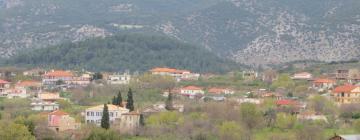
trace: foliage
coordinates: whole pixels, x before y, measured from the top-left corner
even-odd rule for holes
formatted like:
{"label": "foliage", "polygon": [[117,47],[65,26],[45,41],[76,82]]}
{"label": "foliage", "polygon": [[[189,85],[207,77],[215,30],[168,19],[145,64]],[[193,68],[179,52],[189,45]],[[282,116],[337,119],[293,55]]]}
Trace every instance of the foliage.
{"label": "foliage", "polygon": [[226,121],[224,122],[220,125],[218,127],[219,131],[219,135],[221,139],[228,140],[237,140],[241,139],[242,127],[241,129],[240,125],[235,122],[232,121],[228,122]]}
{"label": "foliage", "polygon": [[294,86],[295,86],[295,82],[292,80],[288,74],[280,74],[277,80],[274,81],[271,86],[273,88],[281,88],[279,87],[286,88],[290,88]]}
{"label": "foliage", "polygon": [[0,138],[3,140],[35,140],[35,137],[30,134],[32,133],[29,132],[27,127],[21,124],[17,124],[10,122],[5,122],[1,121],[0,124]]}
{"label": "foliage", "polygon": [[83,140],[119,140],[121,139],[120,135],[115,132],[111,130],[101,129],[96,129],[92,131],[88,137]]}
{"label": "foliage", "polygon": [[276,125],[275,123],[276,127],[277,127],[283,130],[286,129],[291,129],[295,126],[296,120],[296,116],[283,113],[278,113],[276,119]]}
{"label": "foliage", "polygon": [[152,115],[146,119],[146,124],[151,126],[152,125],[171,125],[171,126],[175,125],[180,124],[183,122],[183,118],[182,115],[177,112],[162,112],[154,115]]}
{"label": "foliage", "polygon": [[109,129],[110,127],[110,121],[108,108],[107,104],[104,104],[104,105],[101,121],[101,127],[105,129]]}
{"label": "foliage", "polygon": [[133,95],[132,90],[130,87],[127,95],[127,99],[126,108],[129,109],[130,112],[135,110],[134,105]]}
{"label": "foliage", "polygon": [[77,43],[67,43],[57,46],[34,50],[27,51],[19,54],[6,61],[7,65],[27,66],[34,67],[48,66],[58,68],[70,69],[79,68],[83,68],[94,71],[123,71],[127,70],[136,71],[146,71],[154,67],[161,66],[175,67],[181,69],[187,69],[199,72],[226,72],[238,67],[235,63],[225,59],[220,58],[206,50],[202,48],[184,43],[165,37],[151,35],[131,34],[121,34],[110,37],[104,39],[100,38],[84,41]]}
{"label": "foliage", "polygon": [[242,125],[243,123],[246,127],[247,128],[251,130],[257,127],[262,124],[263,118],[262,119],[262,114],[254,104],[248,103],[242,103],[240,107],[240,114]]}

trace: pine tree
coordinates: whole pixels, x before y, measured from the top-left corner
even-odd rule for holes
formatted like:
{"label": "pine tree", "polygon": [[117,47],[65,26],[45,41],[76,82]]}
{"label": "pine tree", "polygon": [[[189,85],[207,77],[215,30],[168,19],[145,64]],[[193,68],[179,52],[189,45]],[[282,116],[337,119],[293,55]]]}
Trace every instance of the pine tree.
{"label": "pine tree", "polygon": [[120,90],[117,97],[117,105],[122,106],[124,106],[121,104],[123,104],[122,100],[122,96]]}
{"label": "pine tree", "polygon": [[110,127],[110,121],[108,109],[107,104],[104,104],[103,112],[101,122],[101,127],[105,129],[109,129]]}
{"label": "pine tree", "polygon": [[165,103],[166,107],[165,105],[165,108],[170,111],[173,110],[174,110],[173,103],[173,99],[171,91],[169,90],[168,98],[167,99]]}
{"label": "pine tree", "polygon": [[130,110],[128,111],[134,111],[134,108],[133,95],[131,88],[129,88],[128,94],[127,97],[128,95],[127,99],[126,108]]}

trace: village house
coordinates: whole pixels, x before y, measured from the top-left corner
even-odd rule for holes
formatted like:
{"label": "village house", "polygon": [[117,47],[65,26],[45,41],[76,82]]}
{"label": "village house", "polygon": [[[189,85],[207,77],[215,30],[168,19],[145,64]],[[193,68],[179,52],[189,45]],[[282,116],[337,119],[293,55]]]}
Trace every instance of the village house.
{"label": "village house", "polygon": [[155,75],[170,76],[175,78],[177,80],[175,81],[188,80],[198,80],[198,79],[200,76],[200,74],[189,72],[191,71],[185,70],[179,70],[171,68],[154,68],[150,70],[151,74]]}
{"label": "village house", "polygon": [[41,89],[42,85],[41,82],[30,80],[26,80],[24,81],[20,81],[15,84],[15,87],[18,88],[25,88],[27,93],[32,94],[38,93]]}
{"label": "village house", "polygon": [[37,68],[35,69],[34,69],[23,71],[23,75],[26,76],[39,77],[45,73],[45,70]]}
{"label": "village house", "polygon": [[5,96],[9,99],[18,98],[26,98],[30,96],[31,95],[27,94],[27,92],[25,88],[19,87],[13,87],[15,88],[11,88],[5,91],[6,92],[2,95]]}
{"label": "village house", "polygon": [[205,92],[204,91],[202,87],[192,86],[185,86],[187,87],[182,87],[180,90],[180,94],[184,96],[186,96],[193,99],[193,98],[198,97],[199,97],[203,96]]}
{"label": "village house", "polygon": [[285,99],[285,96],[279,93],[273,92],[266,92],[268,93],[261,94],[260,97],[264,99],[268,99],[281,100]]}
{"label": "village house", "polygon": [[82,74],[81,76],[76,76],[72,77],[72,78],[68,83],[71,85],[76,87],[77,86],[81,86],[83,87],[89,85],[91,83],[92,75],[88,74],[84,73],[86,74]]}
{"label": "village house", "polygon": [[43,92],[41,92],[37,94],[37,98],[43,101],[48,102],[54,102],[60,99],[63,99],[61,98],[59,93]]}
{"label": "village house", "polygon": [[336,70],[335,74],[335,78],[338,80],[346,80],[347,79],[349,74],[349,70],[347,69],[340,69]]}
{"label": "village house", "polygon": [[277,110],[279,111],[295,114],[299,114],[301,110],[304,110],[306,106],[306,105],[295,100],[289,99],[281,99],[283,100],[278,100],[274,103],[277,105]]}
{"label": "village house", "polygon": [[8,96],[6,94],[6,89],[7,91],[10,87],[10,82],[3,80],[0,79],[0,96],[4,97]]}
{"label": "village house", "polygon": [[249,81],[254,80],[258,77],[258,73],[255,71],[251,71],[253,70],[249,71],[243,71],[242,74],[243,79]]}
{"label": "village house", "polygon": [[[100,125],[103,111],[104,105],[100,105],[92,107],[91,107],[85,110],[85,122],[88,123],[93,123],[97,125]],[[125,108],[118,106],[110,104],[107,104],[109,113],[110,123],[114,123],[115,119],[116,119],[120,118],[122,114],[130,112],[129,111],[129,110]]]}
{"label": "village house", "polygon": [[[163,112],[167,111],[165,107],[167,106],[163,103],[157,103],[155,104],[154,104],[143,109],[141,114],[145,114],[143,115],[148,116],[152,114]],[[179,112],[183,112],[184,110],[184,106],[185,105],[181,104],[174,103],[173,106],[175,109],[175,110]]]}
{"label": "village house", "polygon": [[[42,81],[43,85],[52,86],[54,86],[58,84],[70,84],[73,78],[74,77],[72,73],[68,71],[56,70],[52,70],[52,71],[45,73],[42,77]],[[62,82],[64,83],[59,83]]]}
{"label": "village house", "polygon": [[322,91],[326,90],[331,89],[336,85],[336,81],[331,79],[323,78],[318,78],[314,80],[313,83],[312,87],[315,89],[319,89],[317,90]]}
{"label": "village house", "polygon": [[68,130],[74,130],[80,128],[80,123],[77,123],[74,118],[70,117],[71,116],[67,113],[59,110],[56,110],[48,114],[48,127],[53,130],[57,132],[60,132]]}
{"label": "village house", "polygon": [[239,104],[246,103],[257,104],[258,105],[263,103],[263,99],[253,98],[235,98],[230,100],[233,100],[239,103]]}
{"label": "village house", "polygon": [[226,94],[234,94],[235,92],[235,91],[229,88],[218,88],[215,87],[208,89],[207,93],[215,95]]}
{"label": "village house", "polygon": [[350,84],[344,84],[346,85],[339,86],[334,89],[332,93],[333,93],[333,96],[336,103],[341,104],[347,104],[356,103],[360,103],[360,88],[359,86],[355,86]]}
{"label": "village house", "polygon": [[321,121],[328,122],[326,116],[324,115],[317,114],[313,111],[302,111],[304,112],[300,112],[297,116],[298,121],[299,120],[310,121],[316,121],[320,120]]}
{"label": "village house", "polygon": [[32,109],[31,107],[31,109],[34,111],[51,111],[58,110],[59,108],[59,104],[55,102],[49,102],[41,101],[35,100],[37,101],[33,101],[31,104]]}
{"label": "village house", "polygon": [[311,73],[305,72],[301,72],[299,73],[295,73],[292,77],[292,79],[297,80],[311,80],[312,78],[313,77]]}
{"label": "village house", "polygon": [[274,70],[273,70],[269,69],[271,70],[267,70],[263,72],[262,77],[262,81],[263,81],[270,84],[278,78],[278,75],[276,71]]}
{"label": "village house", "polygon": [[130,134],[134,135],[140,126],[140,124],[141,114],[139,112],[134,111],[127,113],[123,113],[120,118],[116,119],[119,123],[119,127],[120,133],[126,134]]}
{"label": "village house", "polygon": [[116,73],[111,75],[108,75],[107,82],[107,83],[112,85],[115,84],[120,85],[129,84],[131,79],[131,75],[130,74],[125,72],[126,73],[120,74]]}

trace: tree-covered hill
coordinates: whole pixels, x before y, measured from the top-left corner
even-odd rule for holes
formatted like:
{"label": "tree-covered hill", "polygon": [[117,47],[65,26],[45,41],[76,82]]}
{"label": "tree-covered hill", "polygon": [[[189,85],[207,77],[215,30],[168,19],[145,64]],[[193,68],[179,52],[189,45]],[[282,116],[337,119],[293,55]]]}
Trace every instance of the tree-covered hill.
{"label": "tree-covered hill", "polygon": [[153,67],[163,66],[187,69],[199,72],[225,72],[239,67],[234,62],[220,58],[203,48],[180,42],[170,38],[161,36],[137,34],[121,34],[110,37],[104,38],[96,38],[74,43],[66,43],[56,46],[39,49],[25,51],[14,56],[4,61],[2,65],[23,66],[28,67],[61,68],[70,69],[83,68],[96,71],[122,71],[126,70],[137,71],[145,71]]}

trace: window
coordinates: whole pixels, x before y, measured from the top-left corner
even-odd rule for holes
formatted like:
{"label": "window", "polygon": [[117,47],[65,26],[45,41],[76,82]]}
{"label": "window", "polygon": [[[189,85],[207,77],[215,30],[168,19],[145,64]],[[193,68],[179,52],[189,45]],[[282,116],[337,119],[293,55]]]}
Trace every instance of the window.
{"label": "window", "polygon": [[90,116],[90,112],[87,112],[87,116]]}

